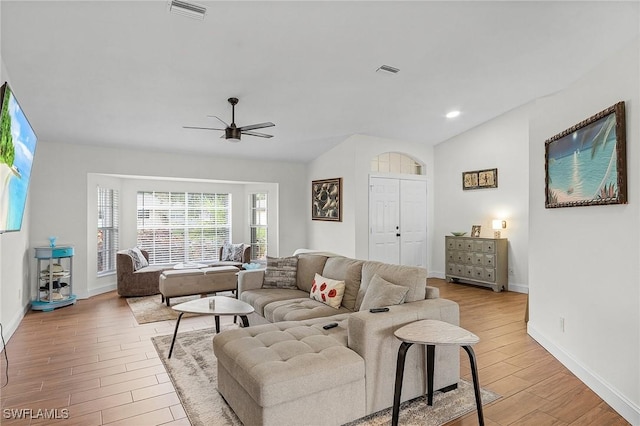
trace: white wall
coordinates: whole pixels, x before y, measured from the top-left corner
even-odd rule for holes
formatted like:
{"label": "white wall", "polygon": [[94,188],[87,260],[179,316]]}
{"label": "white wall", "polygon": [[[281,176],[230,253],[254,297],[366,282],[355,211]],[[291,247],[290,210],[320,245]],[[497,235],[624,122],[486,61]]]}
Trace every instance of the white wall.
{"label": "white wall", "polygon": [[[640,53],[638,40],[562,92],[537,101],[533,109],[530,127],[529,165],[530,192],[529,259],[530,313],[529,333],[632,424],[640,425],[640,199],[637,194],[640,183]],[[544,141],[619,101],[626,101],[627,166],[628,174],[628,204],[550,209],[544,209],[545,159]],[[560,316],[565,318],[565,332],[560,329]]]}
{"label": "white wall", "polygon": [[[73,145],[40,141],[36,155],[31,192],[31,230],[30,247],[46,244],[48,235],[57,235],[59,244],[71,244],[75,245],[74,268],[74,292],[81,298],[109,288],[108,284],[96,282],[89,274],[89,265],[95,264],[89,250],[89,225],[87,208],[89,193],[94,193],[94,188],[88,189],[89,174],[125,175],[229,181],[262,182],[277,184],[279,193],[279,230],[278,253],[269,253],[274,256],[291,253],[297,248],[307,246],[304,217],[306,210],[306,169],[304,164],[183,155],[176,154]],[[121,244],[131,243],[131,236],[121,234]],[[32,290],[35,296],[35,282]]]}
{"label": "white wall", "polygon": [[[528,292],[528,212],[529,178],[528,173],[529,161],[528,150],[529,136],[528,126],[530,106],[524,106],[435,146],[435,218],[432,274],[444,279],[445,273],[444,237],[454,231],[466,231],[469,236],[472,225],[481,225],[481,236],[493,238],[491,219],[502,219],[507,221],[507,229],[501,231],[501,236],[509,240],[509,289],[513,291]],[[498,168],[498,187],[473,190],[462,190],[462,172],[467,171]]]}
{"label": "white wall", "polygon": [[[306,194],[307,206],[306,214],[309,239],[309,248],[335,252],[346,256],[364,259],[368,258],[369,219],[368,215],[369,183],[371,160],[378,155],[387,152],[400,152],[408,155],[425,165],[428,195],[427,232],[427,265],[431,265],[430,244],[432,240],[433,194],[433,149],[429,146],[362,135],[353,135],[329,151],[318,157],[309,164]],[[311,180],[343,177],[343,219],[341,223],[311,220]]]}

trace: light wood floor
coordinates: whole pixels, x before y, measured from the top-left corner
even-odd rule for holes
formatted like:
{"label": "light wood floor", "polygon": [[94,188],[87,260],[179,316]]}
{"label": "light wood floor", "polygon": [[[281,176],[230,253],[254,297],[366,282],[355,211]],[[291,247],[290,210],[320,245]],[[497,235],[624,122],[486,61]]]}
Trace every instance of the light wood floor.
{"label": "light wood floor", "polygon": [[[166,372],[150,340],[151,336],[173,333],[174,320],[138,326],[124,299],[111,292],[50,312],[29,312],[7,345],[9,360],[9,384],[1,390],[1,425],[54,424],[52,420],[6,420],[7,409],[31,409],[35,415],[39,410],[68,409],[69,419],[56,422],[63,425],[189,425],[188,420]],[[481,385],[501,394],[502,398],[485,408],[486,425],[624,425],[629,424],[526,334],[524,319],[526,295],[508,292],[496,293],[487,289],[447,283],[433,278],[429,283],[440,288],[442,296],[460,303],[461,326],[477,334],[482,339],[476,347]],[[209,316],[182,319],[180,330],[184,331],[213,326],[213,318]],[[473,425],[478,423],[474,412],[449,425]],[[469,380],[468,358],[461,352],[461,375]],[[6,364],[2,355],[2,385],[7,381],[4,375]]]}

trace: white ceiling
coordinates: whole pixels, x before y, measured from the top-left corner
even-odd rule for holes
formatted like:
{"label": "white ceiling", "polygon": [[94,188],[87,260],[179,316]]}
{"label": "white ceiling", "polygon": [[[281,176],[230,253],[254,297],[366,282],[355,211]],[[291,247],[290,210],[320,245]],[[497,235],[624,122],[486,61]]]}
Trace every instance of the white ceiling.
{"label": "white ceiling", "polygon": [[[13,89],[41,141],[104,145],[227,156],[309,161],[354,133],[434,145],[538,97],[563,89],[639,34],[639,1],[614,2],[536,1],[404,2],[362,1],[350,2],[196,1],[209,9],[204,22],[168,13],[167,1],[1,1],[1,55]],[[246,136],[236,145],[219,138],[221,132],[182,129],[183,125],[220,127],[211,114],[231,122],[231,109],[226,98],[239,97],[236,113],[237,126],[272,121],[277,126],[262,131],[275,135],[271,140]],[[374,71],[383,63],[401,69],[397,75],[382,75]],[[443,115],[453,108],[463,111],[457,119],[447,120]]]}

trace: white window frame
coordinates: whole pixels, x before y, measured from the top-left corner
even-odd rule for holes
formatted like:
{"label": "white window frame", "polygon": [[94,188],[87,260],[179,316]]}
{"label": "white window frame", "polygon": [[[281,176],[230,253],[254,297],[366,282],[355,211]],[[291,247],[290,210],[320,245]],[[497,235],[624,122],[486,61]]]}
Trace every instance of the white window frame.
{"label": "white window frame", "polygon": [[[268,194],[265,192],[257,192],[249,194],[249,224],[251,252],[251,260],[266,260],[268,248]],[[260,196],[264,197],[264,206],[259,206],[257,202]],[[262,230],[263,236],[264,236],[263,241],[259,241],[257,234]],[[257,223],[263,221],[265,223]]]}
{"label": "white window frame", "polygon": [[116,255],[119,248],[119,197],[118,190],[99,186],[97,186],[97,256],[96,267],[98,277],[116,273]]}

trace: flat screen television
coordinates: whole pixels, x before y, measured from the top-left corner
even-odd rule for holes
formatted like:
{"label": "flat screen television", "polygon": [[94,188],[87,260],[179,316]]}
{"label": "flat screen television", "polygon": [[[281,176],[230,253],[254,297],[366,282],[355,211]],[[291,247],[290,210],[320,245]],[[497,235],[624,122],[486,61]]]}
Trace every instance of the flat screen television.
{"label": "flat screen television", "polygon": [[33,161],[37,140],[36,136],[7,82],[0,87],[0,213],[0,233],[20,230],[22,225]]}

